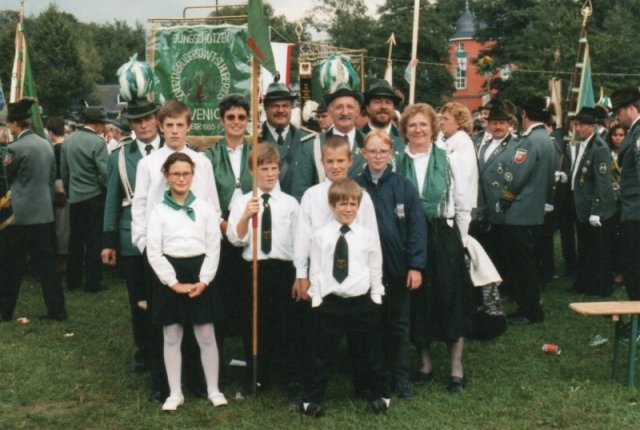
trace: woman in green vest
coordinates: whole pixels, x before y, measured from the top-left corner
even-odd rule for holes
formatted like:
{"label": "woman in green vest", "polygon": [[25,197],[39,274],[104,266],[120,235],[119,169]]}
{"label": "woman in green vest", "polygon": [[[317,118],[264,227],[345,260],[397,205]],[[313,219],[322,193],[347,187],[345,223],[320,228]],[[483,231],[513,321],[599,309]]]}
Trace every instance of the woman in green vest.
{"label": "woman in green vest", "polygon": [[[220,100],[219,106],[221,123],[224,129],[224,138],[203,153],[212,162],[222,216],[220,227],[222,234],[219,269],[214,280],[214,288],[223,306],[223,321],[216,322],[216,334],[222,363],[224,360],[223,355],[224,337],[230,334],[238,334],[245,331],[243,325],[249,323],[249,292],[241,290],[240,286],[248,285],[243,276],[242,248],[235,247],[227,239],[226,231],[231,202],[234,197],[243,195],[252,189],[252,180],[248,164],[248,157],[251,151],[251,144],[246,138],[250,109],[249,104],[244,97],[238,94],[231,94]],[[250,347],[250,343],[244,347]]]}
{"label": "woman in green vest", "polygon": [[464,192],[457,192],[453,172],[458,161],[455,157],[449,158],[445,152],[433,144],[438,132],[438,126],[435,110],[428,104],[416,104],[406,107],[400,120],[400,131],[406,143],[405,152],[398,157],[398,173],[408,178],[418,190],[427,224],[427,266],[423,275],[423,287],[414,292],[412,303],[412,338],[420,354],[421,366],[415,379],[417,385],[431,380],[433,375],[430,348],[431,340],[443,340],[449,349],[451,369],[448,387],[449,392],[459,392],[464,388],[465,382],[462,355],[465,335],[469,333],[473,314],[473,306],[471,281],[465,264],[463,244],[456,219],[465,219],[465,202],[459,201]]}

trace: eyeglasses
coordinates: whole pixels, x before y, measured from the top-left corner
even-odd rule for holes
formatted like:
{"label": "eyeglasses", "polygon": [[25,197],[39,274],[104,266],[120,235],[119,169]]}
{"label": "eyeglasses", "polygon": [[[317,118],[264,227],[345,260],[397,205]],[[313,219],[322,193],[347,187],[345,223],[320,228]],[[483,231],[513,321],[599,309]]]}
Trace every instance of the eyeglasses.
{"label": "eyeglasses", "polygon": [[172,178],[176,179],[181,178],[186,178],[184,179],[191,178],[193,174],[193,173],[194,172],[172,172],[168,175]]}
{"label": "eyeglasses", "polygon": [[389,150],[365,150],[366,152],[367,153],[375,157],[380,157],[388,155],[391,151]]}
{"label": "eyeglasses", "polygon": [[238,114],[240,115],[230,114],[229,115],[225,115],[224,119],[228,121],[235,121],[236,119],[239,121],[243,121],[247,120],[247,116],[246,115]]}

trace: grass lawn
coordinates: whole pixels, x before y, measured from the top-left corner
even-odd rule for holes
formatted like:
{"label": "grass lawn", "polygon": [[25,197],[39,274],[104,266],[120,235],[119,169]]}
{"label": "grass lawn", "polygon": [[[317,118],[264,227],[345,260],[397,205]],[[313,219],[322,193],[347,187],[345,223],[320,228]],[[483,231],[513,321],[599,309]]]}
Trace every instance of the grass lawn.
{"label": "grass lawn", "polygon": [[[68,322],[39,322],[36,316],[45,313],[39,287],[29,278],[23,284],[15,317],[27,316],[32,321],[24,326],[9,322],[0,324],[0,429],[185,429],[208,428],[225,429],[262,428],[283,429],[306,428],[330,429],[369,428],[398,429],[640,429],[640,409],[638,393],[611,379],[613,325],[609,319],[574,315],[567,307],[568,303],[587,299],[568,292],[569,279],[564,278],[547,285],[543,295],[546,318],[545,323],[522,327],[512,327],[500,338],[487,342],[467,342],[465,350],[465,369],[470,382],[464,394],[452,396],[446,390],[448,368],[445,346],[440,344],[434,346],[435,380],[416,390],[416,397],[408,402],[395,399],[385,417],[371,414],[366,403],[353,397],[347,374],[333,377],[327,398],[325,418],[317,420],[287,411],[287,399],[279,390],[269,391],[256,398],[243,401],[232,400],[240,379],[223,390],[231,402],[228,407],[214,409],[209,403],[186,394],[186,403],[175,414],[163,413],[158,405],[149,402],[150,382],[147,374],[131,374],[128,368],[132,349],[125,285],[107,274],[109,289],[95,295],[78,292],[67,293]],[[542,343],[558,343],[563,350],[560,356],[545,355],[541,350]],[[609,337],[610,342],[591,348],[589,342],[597,333]],[[227,359],[240,356],[239,341],[231,342]],[[626,353],[623,349],[621,378],[626,376]],[[624,292],[616,291],[615,299],[625,299]]]}

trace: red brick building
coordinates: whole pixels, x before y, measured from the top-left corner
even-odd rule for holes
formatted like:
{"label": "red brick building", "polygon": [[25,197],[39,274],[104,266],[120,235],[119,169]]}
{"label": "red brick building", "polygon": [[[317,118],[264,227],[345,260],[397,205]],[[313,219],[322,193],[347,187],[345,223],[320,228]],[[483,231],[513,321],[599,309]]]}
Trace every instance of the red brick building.
{"label": "red brick building", "polygon": [[485,76],[481,74],[476,62],[480,52],[487,49],[492,42],[482,43],[475,39],[476,32],[483,27],[483,23],[478,21],[471,12],[467,1],[465,9],[457,21],[455,33],[449,40],[450,70],[454,78],[454,83],[456,90],[452,95],[452,100],[466,105],[472,112],[484,104],[483,99],[487,83],[493,75]]}

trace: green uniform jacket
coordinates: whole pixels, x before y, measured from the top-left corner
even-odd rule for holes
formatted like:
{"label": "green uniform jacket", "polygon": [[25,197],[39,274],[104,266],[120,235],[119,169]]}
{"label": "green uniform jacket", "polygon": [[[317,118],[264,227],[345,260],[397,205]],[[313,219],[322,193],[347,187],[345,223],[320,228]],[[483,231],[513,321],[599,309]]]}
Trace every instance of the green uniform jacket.
{"label": "green uniform jacket", "polygon": [[108,155],[107,146],[103,139],[90,129],[82,128],[70,134],[66,139],[61,150],[61,174],[65,188],[67,189],[70,203],[78,203],[99,195],[105,192],[107,180],[107,165]]}
{"label": "green uniform jacket", "polygon": [[135,190],[137,164],[143,158],[136,140],[128,139],[109,155],[107,173],[107,188],[103,228],[103,248],[118,249],[122,256],[136,256],[141,255],[138,249],[132,244],[131,233],[131,224],[132,220],[131,209],[131,202],[127,198],[119,167],[119,158],[123,153],[127,179],[132,190]]}
{"label": "green uniform jacket", "polygon": [[[273,145],[278,150],[281,160],[279,181],[282,191],[288,194],[292,195],[294,172],[301,168],[300,156],[303,151],[299,151],[303,144],[315,135],[302,130],[298,129],[291,125],[282,145],[278,145],[275,138],[269,130],[265,121],[262,128],[262,141]],[[294,195],[297,200],[300,201],[302,194],[298,196]],[[313,183],[313,178],[306,180]],[[303,175],[297,175],[301,179]]]}
{"label": "green uniform jacket", "polygon": [[244,194],[252,190],[252,177],[249,168],[248,161],[248,157],[251,150],[251,144],[246,139],[243,145],[240,177],[238,183],[232,168],[225,139],[222,139],[213,146],[207,149],[203,154],[211,161],[213,168],[222,216],[223,219],[228,219],[230,203],[236,188],[240,187]]}
{"label": "green uniform jacket", "polygon": [[56,170],[55,157],[53,147],[50,143],[30,130],[25,132],[16,140],[9,145],[4,160],[6,172],[12,195],[12,207],[15,225],[28,225],[50,223],[54,221],[53,199]]}
{"label": "green uniform jacket", "polygon": [[576,215],[579,222],[588,223],[590,215],[598,215],[602,221],[607,219],[614,215],[616,209],[611,170],[611,155],[607,146],[596,132],[587,144],[584,152],[576,167],[575,185],[573,193]]}
{"label": "green uniform jacket", "polygon": [[481,221],[485,221],[491,224],[504,224],[505,220],[505,214],[501,212],[496,212],[496,205],[500,197],[502,185],[504,180],[505,166],[509,165],[514,153],[510,149],[518,144],[517,139],[510,134],[505,137],[497,148],[491,153],[485,162],[485,154],[488,144],[482,144],[478,156],[479,178],[480,185],[478,195],[477,218]]}
{"label": "green uniform jacket", "polygon": [[510,152],[511,158],[508,165],[506,165],[502,183],[501,200],[506,200],[511,202],[505,213],[505,225],[540,225],[544,223],[545,205],[547,198],[551,196],[551,188],[554,182],[554,173],[557,163],[553,144],[543,124],[539,124],[520,139]]}
{"label": "green uniform jacket", "polygon": [[618,164],[621,168],[620,187],[620,195],[622,204],[621,213],[621,221],[636,221],[640,220],[640,119],[634,123],[627,133],[621,145],[620,151],[618,155]]}

